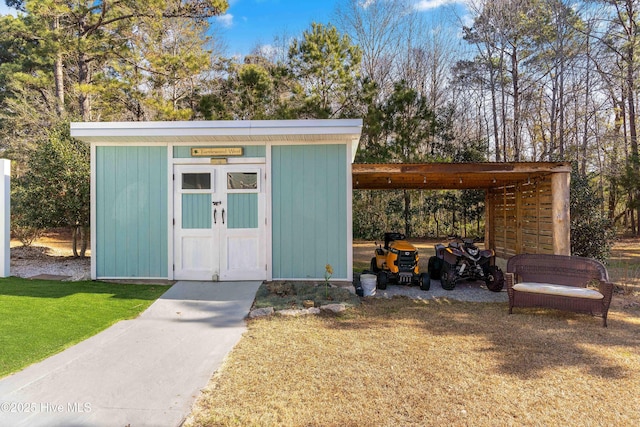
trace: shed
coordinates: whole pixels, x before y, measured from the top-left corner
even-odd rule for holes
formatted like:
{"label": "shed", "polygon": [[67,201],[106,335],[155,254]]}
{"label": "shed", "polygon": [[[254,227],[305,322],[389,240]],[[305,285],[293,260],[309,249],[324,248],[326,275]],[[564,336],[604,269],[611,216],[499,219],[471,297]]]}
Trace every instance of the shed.
{"label": "shed", "polygon": [[91,144],[91,274],[93,279],[119,279],[123,278],[207,280],[261,280],[282,279],[315,280],[324,278],[326,264],[332,264],[335,279],[352,280],[352,163],[360,136],[362,120],[344,120],[206,121],[172,122],[123,122],[71,123],[71,136]]}
{"label": "shed", "polygon": [[570,255],[570,182],[571,164],[564,162],[539,162],[491,163],[480,163],[369,164],[353,164],[353,189],[485,189],[485,241],[488,247],[495,249],[498,256],[505,258],[522,253],[546,253]]}

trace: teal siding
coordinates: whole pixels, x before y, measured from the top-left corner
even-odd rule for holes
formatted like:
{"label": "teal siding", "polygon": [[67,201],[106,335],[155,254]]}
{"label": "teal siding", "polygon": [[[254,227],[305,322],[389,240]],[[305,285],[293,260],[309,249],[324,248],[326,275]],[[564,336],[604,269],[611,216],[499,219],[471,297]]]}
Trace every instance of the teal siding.
{"label": "teal siding", "polygon": [[[263,145],[248,145],[246,146],[241,146],[243,149],[243,157],[247,157],[262,158],[266,157],[266,147]],[[221,148],[218,146],[199,146],[195,147],[179,146],[174,146],[173,151],[173,158],[191,158],[191,148]]]}
{"label": "teal siding", "polygon": [[182,194],[182,229],[210,229],[212,225],[212,214],[211,210],[212,206],[211,194]]}
{"label": "teal siding", "polygon": [[234,229],[243,228],[258,228],[258,193],[231,193],[227,195],[228,219],[228,228]]}
{"label": "teal siding", "polygon": [[108,147],[100,146],[96,149],[95,162],[96,174],[95,178],[96,190],[95,198],[96,208],[96,253],[91,256],[95,258],[97,277],[152,277],[167,278],[168,249],[167,153],[166,147]]}
{"label": "teal siding", "polygon": [[273,146],[272,151],[272,225],[273,245],[272,249],[274,278],[305,278],[318,279],[324,277],[326,264],[331,264],[334,270],[333,279],[347,279],[347,151],[346,145],[314,145],[312,146]]}

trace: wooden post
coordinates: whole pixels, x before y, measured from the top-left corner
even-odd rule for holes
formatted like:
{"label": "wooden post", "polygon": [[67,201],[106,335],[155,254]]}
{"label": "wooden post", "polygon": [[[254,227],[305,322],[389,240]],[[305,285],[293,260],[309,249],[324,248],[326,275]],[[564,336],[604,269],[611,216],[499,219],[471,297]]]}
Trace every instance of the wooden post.
{"label": "wooden post", "polygon": [[553,236],[553,246],[554,254],[563,255],[571,255],[570,232],[570,173],[566,172],[557,172],[552,174],[551,182],[552,202]]}
{"label": "wooden post", "polygon": [[508,233],[507,210],[507,191],[506,186],[503,186],[502,191],[502,207],[503,229],[503,248],[502,257],[507,259],[508,253]]}
{"label": "wooden post", "polygon": [[0,169],[2,172],[2,176],[0,180],[0,277],[8,277],[10,274],[10,183],[11,165],[10,160],[4,159],[0,159]]}
{"label": "wooden post", "polygon": [[514,190],[515,198],[515,246],[514,250],[516,255],[526,252],[523,241],[524,237],[523,230],[522,231],[523,223],[522,191],[524,187],[522,183],[517,183]]}
{"label": "wooden post", "polygon": [[542,245],[540,236],[541,234],[541,198],[540,183],[537,181],[534,185],[535,189],[535,193],[536,215],[535,219],[536,223],[536,253],[542,253]]}
{"label": "wooden post", "polygon": [[495,232],[494,223],[494,211],[493,200],[491,196],[491,190],[485,190],[485,246],[485,250],[490,248],[495,249],[495,241],[494,236]]}

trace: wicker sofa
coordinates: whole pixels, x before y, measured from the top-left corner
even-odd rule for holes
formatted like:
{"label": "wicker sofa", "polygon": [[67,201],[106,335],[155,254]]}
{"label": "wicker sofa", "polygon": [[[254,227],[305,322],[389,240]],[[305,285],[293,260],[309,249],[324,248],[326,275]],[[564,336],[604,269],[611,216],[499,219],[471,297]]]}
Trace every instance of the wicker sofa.
{"label": "wicker sofa", "polygon": [[613,285],[609,280],[607,271],[603,264],[598,261],[584,257],[542,254],[520,254],[508,259],[505,279],[509,300],[509,314],[512,314],[514,307],[543,307],[589,314],[603,317],[603,326],[607,327],[607,316],[613,292]]}

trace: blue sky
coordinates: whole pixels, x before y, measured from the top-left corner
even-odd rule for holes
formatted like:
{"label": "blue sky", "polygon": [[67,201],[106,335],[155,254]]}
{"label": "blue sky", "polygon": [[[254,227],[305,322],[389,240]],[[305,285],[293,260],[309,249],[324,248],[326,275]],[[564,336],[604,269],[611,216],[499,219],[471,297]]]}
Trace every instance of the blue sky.
{"label": "blue sky", "polygon": [[[246,55],[258,44],[264,45],[271,43],[275,35],[283,35],[296,36],[309,27],[312,22],[326,23],[332,21],[336,6],[349,0],[229,0],[229,8],[224,16],[217,19],[218,23],[222,28],[225,40],[228,46],[226,54],[231,55],[237,54]],[[466,0],[410,0],[416,9],[426,13],[433,13],[445,8],[464,4]],[[363,5],[375,0],[361,0]]]}
{"label": "blue sky", "polygon": [[[312,22],[326,23],[331,22],[336,6],[349,0],[229,0],[229,7],[226,14],[216,19],[222,35],[227,45],[226,55],[247,55],[257,44],[266,45],[272,43],[274,36],[281,35],[296,36],[309,27]],[[446,7],[462,5],[466,0],[410,0],[418,10],[428,13],[436,12]],[[6,6],[4,0],[0,0],[0,14],[5,14],[10,12]],[[367,2],[384,0],[361,0],[364,6]]]}
{"label": "blue sky", "polygon": [[218,23],[222,28],[223,35],[228,46],[227,53],[231,55],[238,54],[246,55],[258,44],[268,44],[272,43],[274,36],[285,33],[291,36],[298,35],[314,21],[325,23],[329,21],[338,0],[315,1],[301,0],[229,0],[229,8],[225,15],[217,19]]}

